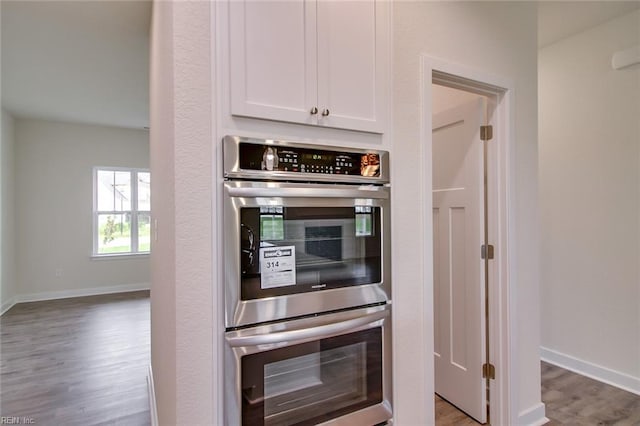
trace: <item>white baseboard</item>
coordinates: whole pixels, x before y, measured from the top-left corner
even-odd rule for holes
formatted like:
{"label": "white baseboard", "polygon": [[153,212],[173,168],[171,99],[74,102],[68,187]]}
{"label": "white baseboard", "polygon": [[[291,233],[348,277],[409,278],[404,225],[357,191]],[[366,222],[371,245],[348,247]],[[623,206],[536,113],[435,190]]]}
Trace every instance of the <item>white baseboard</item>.
{"label": "white baseboard", "polygon": [[127,292],[146,290],[150,289],[149,283],[136,283],[134,284],[130,284],[111,286],[89,288],[66,290],[18,295],[14,298],[16,303],[20,303],[40,301],[78,297]]}
{"label": "white baseboard", "polygon": [[565,354],[547,348],[541,347],[541,359],[546,362],[574,372],[579,374],[635,394],[640,395],[640,378],[623,373]]}
{"label": "white baseboard", "polygon": [[153,376],[152,367],[149,363],[149,371],[147,379],[148,384],[149,400],[150,412],[151,426],[158,426],[157,407],[155,395],[155,388]]}
{"label": "white baseboard", "polygon": [[519,413],[517,423],[518,426],[540,426],[545,424],[549,422],[549,420],[545,414],[545,405],[541,402]]}
{"label": "white baseboard", "polygon": [[12,297],[7,301],[3,303],[2,304],[0,307],[0,316],[1,316],[10,309],[17,303],[15,297]]}

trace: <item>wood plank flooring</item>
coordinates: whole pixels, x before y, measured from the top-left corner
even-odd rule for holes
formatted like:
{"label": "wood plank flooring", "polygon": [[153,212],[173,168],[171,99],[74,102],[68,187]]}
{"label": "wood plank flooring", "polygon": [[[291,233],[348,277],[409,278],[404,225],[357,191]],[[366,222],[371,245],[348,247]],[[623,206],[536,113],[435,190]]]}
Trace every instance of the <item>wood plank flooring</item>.
{"label": "wood plank flooring", "polygon": [[458,409],[447,401],[436,394],[435,397],[435,412],[436,426],[447,426],[451,425],[460,426],[476,426],[481,424]]}
{"label": "wood plank flooring", "polygon": [[550,421],[549,425],[640,425],[640,396],[574,373],[547,363],[542,362],[541,366],[542,380],[542,399],[546,406],[546,415]]}
{"label": "wood plank flooring", "polygon": [[[566,425],[579,426],[603,425],[636,426],[640,425],[640,396],[622,390],[547,363],[541,362],[542,399],[546,407],[546,416],[549,420],[548,426]],[[436,394],[435,398],[436,426],[462,425],[471,426],[480,424]]]}
{"label": "wood plank flooring", "polygon": [[35,425],[119,425],[144,426],[150,424],[147,382],[150,348],[149,291],[18,304],[0,318],[0,415],[31,419]]}
{"label": "wood plank flooring", "polygon": [[[150,344],[149,296],[149,291],[19,304],[0,317],[0,415],[31,419],[35,425],[101,425],[150,426],[149,404],[146,377],[148,372]],[[629,393],[543,362],[542,367],[542,398],[551,425],[640,425],[640,396]],[[436,426],[475,426],[479,424],[455,407],[435,395]]]}

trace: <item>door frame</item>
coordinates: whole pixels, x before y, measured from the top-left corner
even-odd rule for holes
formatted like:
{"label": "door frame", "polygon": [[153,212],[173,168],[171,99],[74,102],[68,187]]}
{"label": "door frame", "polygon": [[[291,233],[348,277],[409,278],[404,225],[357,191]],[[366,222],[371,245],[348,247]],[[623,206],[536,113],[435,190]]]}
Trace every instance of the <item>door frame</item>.
{"label": "door frame", "polygon": [[[514,195],[510,181],[514,159],[513,138],[515,134],[514,123],[514,84],[511,80],[485,72],[425,55],[421,55],[421,79],[420,141],[422,149],[423,163],[431,171],[432,159],[432,87],[433,83],[489,97],[489,123],[494,126],[493,139],[488,144],[487,156],[488,206],[489,244],[495,245],[495,257],[488,265],[490,310],[488,320],[490,359],[496,370],[496,380],[490,380],[490,422],[495,425],[508,425],[517,419],[517,399],[515,374],[517,363],[516,331],[517,319],[515,289],[510,286],[510,270],[516,264],[512,250],[515,245],[512,215]],[[425,234],[424,245],[425,306],[431,309],[425,314],[429,324],[434,325],[433,294],[433,237],[432,216],[433,208],[432,191],[433,185],[431,173],[424,173],[423,197],[425,204],[423,223]],[[428,343],[427,353],[433,354],[433,333]]]}

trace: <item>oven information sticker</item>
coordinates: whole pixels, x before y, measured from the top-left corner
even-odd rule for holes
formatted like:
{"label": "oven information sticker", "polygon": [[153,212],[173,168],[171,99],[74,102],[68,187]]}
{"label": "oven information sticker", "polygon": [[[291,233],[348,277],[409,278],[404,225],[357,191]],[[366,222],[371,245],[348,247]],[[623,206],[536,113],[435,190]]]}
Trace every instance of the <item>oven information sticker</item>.
{"label": "oven information sticker", "polygon": [[275,247],[268,247],[260,249],[261,288],[265,289],[278,287],[296,285],[295,258],[295,246],[277,246]]}

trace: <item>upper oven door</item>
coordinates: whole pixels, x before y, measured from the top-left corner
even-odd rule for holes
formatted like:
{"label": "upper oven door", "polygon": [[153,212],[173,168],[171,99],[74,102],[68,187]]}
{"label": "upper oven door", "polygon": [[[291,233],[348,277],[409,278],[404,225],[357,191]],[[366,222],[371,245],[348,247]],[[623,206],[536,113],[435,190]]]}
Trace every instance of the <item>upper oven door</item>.
{"label": "upper oven door", "polygon": [[390,300],[389,239],[389,187],[229,181],[225,183],[224,229],[225,237],[225,315],[226,327],[234,327],[365,305]]}

